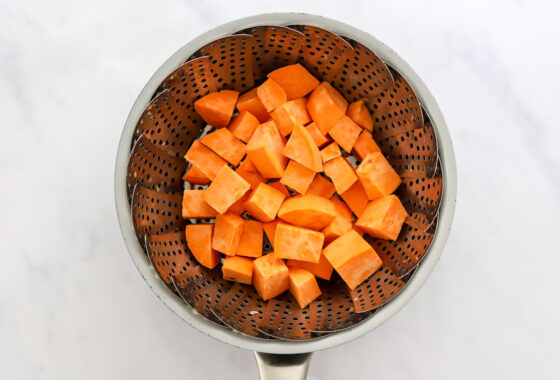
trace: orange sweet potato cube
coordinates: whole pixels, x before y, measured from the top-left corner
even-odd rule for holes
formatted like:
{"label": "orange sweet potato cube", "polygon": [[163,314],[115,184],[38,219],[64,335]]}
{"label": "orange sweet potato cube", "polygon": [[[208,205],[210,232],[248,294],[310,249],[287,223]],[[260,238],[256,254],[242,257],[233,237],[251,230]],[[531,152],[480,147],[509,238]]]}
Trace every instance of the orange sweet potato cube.
{"label": "orange sweet potato cube", "polygon": [[307,104],[308,111],[317,126],[323,135],[326,135],[334,125],[337,122],[345,115],[348,103],[340,93],[327,82],[323,82],[315,88],[309,97]]}
{"label": "orange sweet potato cube", "polygon": [[247,111],[243,111],[238,114],[231,122],[228,127],[229,131],[237,138],[247,143],[260,123],[256,116]]}
{"label": "orange sweet potato cube", "polygon": [[407,216],[407,213],[398,197],[394,195],[389,195],[370,202],[356,223],[357,227],[367,232],[370,236],[383,239],[396,240],[401,230],[403,224]]}
{"label": "orange sweet potato cube", "polygon": [[190,224],[186,226],[185,234],[187,245],[195,258],[202,266],[212,269],[218,265],[220,261],[220,254],[212,248],[212,239],[214,227],[214,224]]}
{"label": "orange sweet potato cube", "polygon": [[374,152],[367,155],[355,171],[366,192],[369,200],[374,200],[394,192],[401,183],[401,178],[396,172],[386,159],[381,152]]}
{"label": "orange sweet potato cube", "polygon": [[193,165],[190,165],[189,169],[187,169],[187,170],[182,178],[183,180],[188,182],[192,184],[205,185],[206,185],[211,182],[209,178],[205,176],[202,172]]}
{"label": "orange sweet potato cube", "polygon": [[283,203],[278,212],[278,217],[291,224],[316,230],[320,230],[329,224],[337,216],[335,207],[331,201],[325,198],[312,194],[306,194],[304,195],[299,195],[286,199]]}
{"label": "orange sweet potato cube", "polygon": [[289,288],[290,292],[296,300],[302,310],[321,294],[321,291],[313,274],[305,269],[293,267],[289,269],[289,277],[290,283]]}
{"label": "orange sweet potato cube", "polygon": [[350,208],[357,217],[361,215],[363,211],[366,207],[369,201],[366,193],[360,181],[356,181],[349,189],[339,195]]}
{"label": "orange sweet potato cube", "polygon": [[282,136],[286,136],[291,133],[295,125],[304,125],[310,122],[311,118],[308,113],[306,106],[307,100],[304,98],[299,98],[287,102],[277,107],[270,115],[275,122]]}
{"label": "orange sweet potato cube", "polygon": [[286,196],[290,196],[290,193],[286,186],[279,181],[276,181],[268,183],[268,185],[283,193]]}
{"label": "orange sweet potato cube", "polygon": [[258,126],[246,147],[247,156],[263,177],[268,178],[279,178],[283,175],[287,160],[283,153],[284,146],[284,142],[274,121],[269,121]]}
{"label": "orange sweet potato cube", "polygon": [[361,127],[369,131],[373,131],[373,119],[371,114],[362,100],[360,100],[350,104],[347,109],[346,115]]}
{"label": "orange sweet potato cube", "polygon": [[202,118],[205,121],[216,128],[223,128],[227,126],[235,108],[239,93],[231,90],[223,90],[221,91],[211,93],[195,101],[194,106],[195,110]]}
{"label": "orange sweet potato cube", "polygon": [[239,112],[241,113],[245,111],[249,112],[253,115],[258,119],[260,123],[263,123],[270,119],[269,113],[268,112],[260,100],[257,93],[257,88],[254,88],[242,95],[238,98],[236,106]]}
{"label": "orange sweet potato cube", "polygon": [[219,129],[201,138],[200,142],[209,148],[232,165],[237,166],[245,154],[245,144],[240,140],[233,136],[231,132],[228,129],[224,128],[223,129]]}
{"label": "orange sweet potato cube", "polygon": [[317,174],[314,178],[312,182],[307,191],[308,194],[313,194],[329,199],[335,192],[335,188],[332,182],[331,182],[323,176],[321,174]]}
{"label": "orange sweet potato cube", "polygon": [[337,157],[341,156],[341,152],[339,147],[337,143],[333,142],[321,150],[321,156],[323,163],[325,163]]}
{"label": "orange sweet potato cube", "polygon": [[296,64],[286,66],[276,69],[268,74],[268,78],[270,78],[277,82],[284,90],[287,96],[287,99],[290,100],[303,97],[312,91],[320,82],[300,64],[296,62]]}
{"label": "orange sweet potato cube", "polygon": [[380,149],[372,137],[371,132],[363,129],[353,147],[353,150],[362,161],[368,153],[380,152]]}
{"label": "orange sweet potato cube", "polygon": [[245,213],[245,208],[244,204],[248,199],[250,195],[250,192],[247,192],[239,199],[228,208],[227,211],[233,213],[237,215],[241,215],[244,211]]}
{"label": "orange sweet potato cube", "polygon": [[276,229],[278,223],[282,222],[281,220],[277,218],[270,222],[267,222],[263,224],[263,228],[268,239],[271,244],[274,245],[274,237]]}
{"label": "orange sweet potato cube", "polygon": [[220,252],[233,257],[236,253],[243,229],[244,221],[241,217],[232,213],[226,213],[216,215],[216,220],[212,242],[212,248]]}
{"label": "orange sweet potato cube", "polygon": [[334,268],[350,288],[354,289],[382,266],[382,261],[372,247],[354,230],[351,230],[330,243],[323,251],[323,253]]}
{"label": "orange sweet potato cube", "polygon": [[255,189],[260,183],[267,182],[257,170],[250,160],[246,158],[247,159],[243,160],[236,170],[236,173],[249,183],[252,189]]}
{"label": "orange sweet potato cube", "polygon": [[355,123],[347,116],[342,116],[333,126],[328,133],[339,146],[347,152],[350,153],[355,143],[363,129]]}
{"label": "orange sweet potato cube", "polygon": [[203,194],[203,199],[219,213],[223,214],[250,189],[250,184],[246,181],[234,171],[228,165],[224,165],[218,173],[213,181]]}
{"label": "orange sweet potato cube", "polygon": [[213,180],[222,166],[227,165],[227,162],[220,157],[205,146],[198,140],[194,140],[191,146],[185,155],[184,158],[203,173],[207,177],[211,180]]}
{"label": "orange sweet potato cube", "polygon": [[301,227],[291,225],[283,223],[279,223],[276,228],[274,242],[274,253],[277,258],[286,259],[292,259],[311,262],[318,263],[319,261],[324,240],[323,234],[317,231]]}
{"label": "orange sweet potato cube", "polygon": [[327,144],[332,139],[327,135],[323,135],[314,122],[312,122],[305,126],[305,127],[311,136],[318,148],[320,148]]}
{"label": "orange sweet potato cube", "polygon": [[274,253],[270,253],[259,258],[253,261],[253,284],[257,292],[263,300],[268,300],[277,296],[289,289],[289,271],[283,260],[276,258]]}
{"label": "orange sweet potato cube", "polygon": [[253,220],[246,220],[243,229],[236,253],[237,256],[241,256],[257,258],[262,256],[263,236],[263,223]]}
{"label": "orange sweet potato cube", "polygon": [[184,190],[183,196],[182,207],[182,214],[183,218],[187,219],[206,218],[214,218],[217,214],[216,210],[207,203],[204,199],[204,194],[207,190]]}
{"label": "orange sweet potato cube", "polygon": [[283,193],[274,188],[261,182],[255,190],[253,190],[245,204],[245,210],[255,218],[263,222],[267,222],[271,221],[275,218],[280,207],[285,197]]}
{"label": "orange sweet potato cube", "polygon": [[330,200],[334,207],[336,212],[336,217],[321,231],[324,235],[325,239],[325,244],[328,244],[340,236],[352,229],[352,212],[344,202],[337,198],[333,196]]}
{"label": "orange sweet potato cube", "polygon": [[341,194],[348,190],[358,179],[358,178],[353,168],[344,157],[337,157],[329,161],[324,164],[324,171],[327,176],[331,179],[337,192],[337,193]]}
{"label": "orange sweet potato cube", "polygon": [[320,172],[323,171],[323,167],[320,152],[309,132],[301,125],[296,125],[293,130],[291,135],[283,150],[283,155],[316,172]]}
{"label": "orange sweet potato cube", "polygon": [[287,101],[287,97],[285,92],[281,86],[278,83],[271,79],[268,79],[257,88],[257,95],[267,111],[270,112]]}
{"label": "orange sweet potato cube", "polygon": [[301,194],[303,194],[307,191],[315,176],[315,172],[292,160],[290,160],[285,170],[284,175],[280,180],[281,184],[285,185]]}
{"label": "orange sweet potato cube", "polygon": [[310,272],[317,277],[326,280],[330,280],[332,274],[333,268],[329,261],[327,260],[325,256],[321,254],[320,258],[318,263],[314,263],[310,262],[295,260],[287,260],[287,265],[290,269],[290,267],[302,268]]}
{"label": "orange sweet potato cube", "polygon": [[222,268],[223,276],[224,280],[232,281],[248,285],[252,284],[253,270],[253,259],[247,257],[235,256],[227,256],[224,260]]}

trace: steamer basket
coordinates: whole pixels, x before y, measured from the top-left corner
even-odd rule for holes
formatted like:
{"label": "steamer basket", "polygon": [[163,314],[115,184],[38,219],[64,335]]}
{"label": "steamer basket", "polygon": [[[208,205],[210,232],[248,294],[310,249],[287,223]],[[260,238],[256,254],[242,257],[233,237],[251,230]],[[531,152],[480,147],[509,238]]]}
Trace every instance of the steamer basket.
{"label": "steamer basket", "polygon": [[[274,378],[269,371],[285,370],[304,379],[310,352],[346,342],[378,326],[392,316],[417,292],[434,268],[449,234],[456,198],[456,174],[454,152],[446,125],[435,100],[417,75],[396,53],[373,37],[345,24],[321,17],[301,14],[266,14],[233,21],[203,34],[187,44],[166,61],[150,79],[138,97],[126,122],[118,150],[115,179],[116,205],[122,232],[128,249],[140,273],[159,298],[180,317],[204,333],[229,344],[259,352],[257,358],[263,378]],[[192,257],[185,242],[184,227],[187,222],[181,218],[182,176],[186,168],[183,156],[192,142],[207,131],[206,125],[194,110],[193,102],[214,90],[229,89],[244,92],[261,83],[272,69],[300,62],[319,79],[331,82],[349,101],[363,99],[374,116],[373,136],[387,158],[404,180],[397,193],[409,215],[396,242],[367,238],[384,262],[384,267],[351,292],[338,277],[329,282],[320,281],[322,295],[307,308],[301,310],[288,293],[269,301],[262,301],[252,287],[222,280],[220,270],[201,267]]]}

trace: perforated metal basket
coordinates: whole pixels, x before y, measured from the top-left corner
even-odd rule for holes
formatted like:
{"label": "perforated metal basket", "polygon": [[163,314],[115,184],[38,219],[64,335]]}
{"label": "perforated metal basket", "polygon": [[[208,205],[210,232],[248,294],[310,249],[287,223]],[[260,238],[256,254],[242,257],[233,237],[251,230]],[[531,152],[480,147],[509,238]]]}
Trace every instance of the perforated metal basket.
{"label": "perforated metal basket", "polygon": [[[456,180],[454,154],[444,120],[436,103],[424,84],[406,63],[391,50],[374,38],[345,24],[316,16],[296,14],[270,14],[241,19],[207,32],[183,47],[163,64],[150,80],[138,98],[125,125],[118,153],[116,172],[116,198],[120,224],[129,250],[142,275],[160,298],[182,318],[207,334],[237,346],[270,353],[300,353],[328,347],[351,339],[383,322],[404,305],[423,283],[433,268],[446,241],[453,214],[456,190]],[[204,132],[205,124],[194,110],[193,103],[200,97],[217,90],[230,89],[245,92],[262,82],[269,71],[298,61],[318,78],[330,82],[350,101],[363,99],[374,116],[373,138],[404,181],[397,191],[409,215],[396,242],[367,238],[384,262],[384,267],[351,292],[338,277],[328,283],[320,280],[322,295],[306,309],[300,309],[289,294],[263,302],[252,287],[222,280],[220,269],[210,270],[199,265],[191,255],[185,241],[184,229],[186,221],[181,218],[182,179],[186,164],[182,157],[192,142]]]}

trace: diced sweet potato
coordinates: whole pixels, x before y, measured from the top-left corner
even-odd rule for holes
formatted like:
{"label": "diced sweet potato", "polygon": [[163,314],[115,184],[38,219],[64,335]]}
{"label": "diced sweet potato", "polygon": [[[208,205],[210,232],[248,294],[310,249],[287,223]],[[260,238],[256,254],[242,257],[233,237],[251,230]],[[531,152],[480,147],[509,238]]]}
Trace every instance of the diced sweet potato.
{"label": "diced sweet potato", "polygon": [[263,226],[264,231],[269,241],[273,246],[274,244],[274,239],[276,228],[278,224],[278,223],[283,222],[279,219],[274,219],[273,221],[264,223]]}
{"label": "diced sweet potato", "polygon": [[296,125],[290,137],[283,150],[283,154],[287,157],[316,172],[322,171],[323,167],[320,152],[308,131],[300,125]]}
{"label": "diced sweet potato", "polygon": [[247,257],[235,256],[229,256],[225,257],[222,268],[223,276],[224,280],[233,281],[244,284],[252,285],[253,265],[253,259]]}
{"label": "diced sweet potato", "polygon": [[356,173],[365,190],[369,200],[374,200],[394,192],[401,183],[401,178],[392,167],[381,152],[368,153],[357,169],[356,168]]}
{"label": "diced sweet potato", "polygon": [[337,157],[341,156],[341,152],[339,147],[337,143],[333,142],[321,150],[321,156],[323,163],[325,163]]}
{"label": "diced sweet potato", "polygon": [[295,260],[287,260],[287,267],[295,267],[304,269],[310,272],[320,279],[330,280],[332,274],[333,268],[329,261],[327,260],[325,256],[321,254],[320,258],[318,263],[314,263],[310,262]]}
{"label": "diced sweet potato", "polygon": [[244,204],[248,199],[250,195],[250,192],[247,192],[239,199],[228,208],[227,212],[229,212],[233,213],[237,215],[241,215],[244,211],[245,213],[245,208]]}
{"label": "diced sweet potato", "polygon": [[361,127],[369,131],[373,131],[373,119],[369,111],[363,101],[359,100],[350,104],[347,109],[346,115]]}
{"label": "diced sweet potato", "polygon": [[335,188],[332,182],[331,182],[323,176],[321,174],[317,174],[314,178],[312,182],[307,191],[308,194],[313,194],[329,199],[335,192]]}
{"label": "diced sweet potato", "polygon": [[261,124],[271,119],[268,112],[260,100],[257,93],[257,88],[253,88],[253,89],[240,96],[239,97],[236,106],[239,112],[241,113],[245,111],[249,112],[253,115],[258,119]]}
{"label": "diced sweet potato", "polygon": [[274,253],[270,253],[259,258],[253,261],[253,285],[262,299],[266,301],[279,295],[289,289],[289,271],[283,260],[276,258]]}
{"label": "diced sweet potato", "polygon": [[245,193],[250,189],[250,184],[240,176],[227,165],[224,165],[203,195],[204,200],[219,213],[223,214],[238,200],[242,198]]}
{"label": "diced sweet potato", "polygon": [[349,153],[353,150],[352,149],[362,130],[362,128],[355,123],[347,116],[343,116],[339,121],[338,120],[330,130],[329,134],[333,139],[333,140],[339,144],[342,149]]}
{"label": "diced sweet potato", "polygon": [[304,125],[310,122],[311,118],[307,111],[306,104],[307,100],[304,98],[299,98],[287,102],[277,107],[270,115],[275,122],[282,136],[286,136],[291,133],[295,125]]}
{"label": "diced sweet potato", "polygon": [[336,217],[321,231],[324,235],[325,239],[325,244],[328,244],[340,236],[352,229],[352,212],[344,202],[337,198],[333,196],[330,200],[334,207],[336,212]]}
{"label": "diced sweet potato", "polygon": [[220,254],[212,248],[212,239],[214,227],[214,224],[190,224],[186,226],[185,233],[186,241],[190,251],[198,262],[203,266],[211,269],[217,266],[220,261]]}
{"label": "diced sweet potato", "polygon": [[205,185],[211,183],[210,179],[206,176],[197,168],[193,165],[190,165],[189,169],[187,170],[182,178],[183,180],[188,182],[192,184]]}
{"label": "diced sweet potato", "polygon": [[258,172],[256,168],[252,163],[252,161],[247,158],[242,161],[236,171],[238,175],[239,175],[250,184],[251,188],[254,189],[261,183],[267,182],[262,175]]}
{"label": "diced sweet potato", "polygon": [[337,272],[351,289],[354,289],[382,266],[382,261],[372,247],[354,230],[350,231],[330,243],[323,251],[323,253]]}
{"label": "diced sweet potato", "polygon": [[232,213],[226,213],[216,215],[216,220],[212,242],[212,248],[220,252],[230,256],[235,256],[243,229],[244,221],[241,217]]}
{"label": "diced sweet potato", "polygon": [[281,205],[285,197],[283,193],[261,182],[255,190],[253,190],[245,204],[245,210],[255,218],[263,222],[268,222],[274,220]]}
{"label": "diced sweet potato", "polygon": [[345,115],[348,103],[341,94],[328,83],[323,81],[320,85],[315,88],[309,97],[307,104],[308,111],[316,125],[323,135],[326,135],[338,120]]}
{"label": "diced sweet potato", "polygon": [[331,201],[322,197],[312,194],[305,194],[292,197],[285,200],[278,212],[278,217],[291,224],[316,230],[319,230],[327,226],[336,216],[336,210]]}
{"label": "diced sweet potato", "polygon": [[311,122],[305,127],[311,136],[318,148],[320,148],[327,144],[331,140],[329,136],[327,135],[323,135],[314,122]]}
{"label": "diced sweet potato", "polygon": [[209,205],[204,199],[204,194],[206,190],[184,190],[183,196],[182,207],[182,214],[183,218],[187,219],[206,218],[214,218],[217,214],[216,210]]}
{"label": "diced sweet potato", "polygon": [[324,240],[323,234],[317,231],[305,228],[282,223],[279,223],[276,228],[274,242],[274,253],[277,258],[286,259],[292,259],[311,262],[318,263],[319,261]]}
{"label": "diced sweet potato", "polygon": [[277,82],[284,90],[287,96],[288,100],[290,100],[303,97],[312,91],[320,82],[300,64],[296,62],[296,64],[285,66],[275,70],[268,74],[268,78],[270,78]]}
{"label": "diced sweet potato", "polygon": [[383,239],[396,240],[401,230],[403,223],[407,216],[407,213],[398,197],[394,195],[389,195],[370,202],[356,223],[357,227],[367,232],[370,236]]}
{"label": "diced sweet potato", "polygon": [[341,194],[349,189],[358,179],[357,175],[352,167],[344,157],[338,157],[329,161],[324,164],[324,171],[327,176],[331,179],[334,185],[337,192]]}
{"label": "diced sweet potato", "polygon": [[237,138],[247,143],[260,123],[256,116],[247,111],[243,111],[238,114],[231,122],[228,127],[231,133]]}
{"label": "diced sweet potato", "polygon": [[257,95],[267,111],[270,112],[287,101],[286,94],[283,89],[278,83],[271,79],[268,79],[262,84],[257,88]]}
{"label": "diced sweet potato", "polygon": [[363,160],[367,154],[376,152],[380,152],[380,149],[372,137],[371,132],[363,129],[358,138],[354,144],[353,150],[360,159]]}
{"label": "diced sweet potato", "polygon": [[369,201],[366,193],[360,181],[356,181],[349,189],[342,193],[340,195],[345,202],[350,208],[357,217],[361,215],[363,211],[366,207]]}
{"label": "diced sweet potato", "polygon": [[234,110],[239,94],[238,92],[230,90],[222,90],[222,91],[211,93],[195,101],[194,106],[195,110],[202,118],[205,121],[216,128],[224,128],[228,125]]}
{"label": "diced sweet potato", "polygon": [[262,256],[263,234],[263,223],[258,221],[250,220],[246,220],[243,229],[238,247],[235,255],[257,258]]}
{"label": "diced sweet potato", "polygon": [[279,132],[273,120],[258,126],[246,147],[247,155],[262,176],[266,178],[278,178],[282,177],[288,159],[283,155],[284,143],[283,139]]}
{"label": "diced sweet potato", "polygon": [[353,228],[354,232],[355,230],[362,238],[364,234],[364,231],[362,229],[355,225],[355,222],[352,228]]}
{"label": "diced sweet potato", "polygon": [[185,155],[184,158],[203,173],[207,177],[212,181],[222,167],[228,163],[197,140],[194,140],[191,146]]}
{"label": "diced sweet potato", "polygon": [[316,173],[313,170],[309,169],[293,160],[290,160],[285,170],[284,175],[280,181],[285,185],[303,195],[308,189],[313,180]]}
{"label": "diced sweet potato", "polygon": [[268,183],[268,185],[283,193],[286,196],[290,196],[290,193],[286,186],[279,181],[276,181]]}
{"label": "diced sweet potato", "polygon": [[320,289],[314,276],[311,272],[301,268],[291,267],[293,268],[289,268],[289,277],[290,281],[289,290],[296,300],[302,310],[321,294]]}
{"label": "diced sweet potato", "polygon": [[236,167],[245,155],[245,144],[240,140],[233,136],[231,132],[225,128],[223,129],[219,129],[201,138],[200,142],[209,148],[221,157]]}

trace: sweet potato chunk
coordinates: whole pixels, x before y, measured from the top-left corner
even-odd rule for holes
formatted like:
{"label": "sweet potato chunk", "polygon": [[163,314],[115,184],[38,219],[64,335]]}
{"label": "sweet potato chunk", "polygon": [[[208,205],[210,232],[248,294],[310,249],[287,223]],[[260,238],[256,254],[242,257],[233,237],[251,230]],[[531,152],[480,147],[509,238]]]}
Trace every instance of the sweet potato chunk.
{"label": "sweet potato chunk", "polygon": [[190,224],[186,226],[185,234],[187,245],[195,258],[202,266],[212,269],[218,265],[220,261],[220,254],[212,248],[212,239],[214,227],[214,224]]}
{"label": "sweet potato chunk", "polygon": [[270,115],[275,122],[282,136],[286,136],[291,133],[295,125],[304,125],[310,122],[311,118],[308,113],[306,106],[307,99],[303,98],[293,100],[289,101],[277,107]]}
{"label": "sweet potato chunk", "polygon": [[238,92],[230,90],[222,90],[222,91],[211,93],[195,101],[194,106],[195,110],[202,118],[206,122],[216,128],[224,128],[228,125],[234,110],[239,94]]}
{"label": "sweet potato chunk", "polygon": [[247,192],[239,199],[228,208],[227,212],[229,212],[233,213],[237,215],[241,215],[244,211],[245,213],[245,208],[244,204],[248,199],[250,195],[250,192]]}
{"label": "sweet potato chunk", "polygon": [[311,136],[318,148],[320,148],[327,144],[331,140],[329,136],[327,135],[323,135],[314,122],[311,122],[305,127]]}
{"label": "sweet potato chunk", "polygon": [[374,200],[394,192],[401,183],[401,178],[392,167],[381,152],[374,152],[367,155],[355,171],[366,192],[369,200]]}
{"label": "sweet potato chunk", "polygon": [[263,222],[273,221],[285,197],[283,193],[261,182],[255,190],[253,190],[245,204],[245,210],[255,218]]}
{"label": "sweet potato chunk", "polygon": [[317,174],[314,178],[312,182],[307,191],[308,194],[313,194],[329,199],[335,192],[335,188],[332,182],[331,182],[323,176],[321,174]]}
{"label": "sweet potato chunk", "polygon": [[250,220],[246,220],[243,229],[236,253],[236,255],[256,258],[262,256],[263,234],[263,223],[258,221]]}
{"label": "sweet potato chunk", "polygon": [[283,193],[286,196],[290,196],[290,193],[286,186],[279,181],[276,181],[268,183],[268,185]]}
{"label": "sweet potato chunk", "polygon": [[288,159],[283,155],[284,143],[276,125],[272,120],[258,126],[246,147],[247,156],[263,177],[268,178],[278,178],[282,177]]}
{"label": "sweet potato chunk", "polygon": [[253,89],[240,96],[239,97],[236,106],[239,112],[241,113],[245,111],[249,112],[253,115],[258,119],[261,124],[271,119],[268,112],[260,100],[257,93],[257,88],[253,88]]}
{"label": "sweet potato chunk", "polygon": [[392,240],[396,240],[401,230],[403,223],[407,216],[407,213],[398,197],[394,195],[389,195],[370,202],[356,223],[357,227],[363,230],[373,237]]}
{"label": "sweet potato chunk", "polygon": [[228,163],[205,146],[198,140],[194,140],[191,146],[185,155],[184,158],[203,173],[207,177],[212,181],[222,167]]}
{"label": "sweet potato chunk", "polygon": [[330,243],[323,251],[323,253],[337,272],[351,289],[354,289],[382,266],[382,261],[372,247],[354,230],[350,231]]}
{"label": "sweet potato chunk", "polygon": [[322,197],[312,194],[305,194],[292,197],[285,200],[278,212],[278,217],[291,224],[316,230],[319,230],[327,226],[336,216],[336,210],[331,201]]}
{"label": "sweet potato chunk", "polygon": [[252,284],[253,266],[253,259],[247,257],[235,256],[229,256],[224,258],[224,262],[222,267],[223,277],[225,280],[232,281],[249,285]]}
{"label": "sweet potato chunk", "polygon": [[312,170],[309,169],[293,160],[290,160],[285,170],[284,175],[280,181],[285,185],[303,195],[308,189],[313,180],[316,173]]}
{"label": "sweet potato chunk", "polygon": [[289,288],[290,292],[296,300],[302,310],[321,294],[320,289],[314,276],[311,272],[301,268],[291,267],[293,268],[289,268],[289,277],[290,283]]}
{"label": "sweet potato chunk", "polygon": [[268,79],[262,84],[257,88],[257,95],[267,111],[270,112],[287,101],[286,94],[283,89],[278,83],[271,79]]}
{"label": "sweet potato chunk", "polygon": [[363,101],[359,100],[350,104],[347,109],[346,115],[353,121],[361,127],[369,131],[373,131],[373,119],[369,111]]}
{"label": "sweet potato chunk", "polygon": [[229,131],[237,138],[247,143],[260,123],[256,116],[247,111],[243,111],[238,114],[231,122],[228,127]]}
{"label": "sweet potato chunk", "polygon": [[338,145],[347,152],[350,153],[356,141],[362,130],[359,126],[346,116],[344,116],[338,120],[330,130],[329,134]]}
{"label": "sweet potato chunk", "polygon": [[217,214],[216,210],[207,203],[204,199],[204,194],[207,190],[184,190],[183,196],[182,207],[182,214],[183,218],[188,219],[195,218],[214,218]]}
{"label": "sweet potato chunk", "polygon": [[234,136],[232,134],[228,129],[224,128],[225,129],[219,129],[201,138],[200,142],[209,148],[221,157],[236,167],[245,155],[245,144]]}
{"label": "sweet potato chunk", "polygon": [[353,150],[360,159],[363,160],[367,154],[376,152],[380,152],[380,149],[376,143],[373,139],[371,133],[366,130],[362,130],[358,138],[354,144]]}
{"label": "sweet potato chunk", "polygon": [[287,260],[287,267],[295,267],[304,269],[310,272],[320,279],[330,280],[332,274],[333,268],[329,261],[327,260],[325,256],[321,254],[320,258],[318,263],[314,263],[310,262],[295,260]]}
{"label": "sweet potato chunk", "polygon": [[316,172],[321,172],[323,168],[320,152],[308,131],[300,125],[296,125],[290,137],[283,150],[283,154],[287,157]]}
{"label": "sweet potato chunk", "polygon": [[326,135],[334,125],[341,118],[345,115],[348,103],[341,94],[328,83],[323,81],[320,85],[315,88],[309,97],[307,104],[308,111],[317,126],[323,135]]}
{"label": "sweet potato chunk", "polygon": [[242,161],[238,168],[237,167],[236,173],[249,183],[252,189],[254,189],[261,183],[266,182],[265,178],[260,174],[250,160],[246,158],[246,159]]}
{"label": "sweet potato chunk", "polygon": [[321,232],[324,234],[325,239],[325,243],[328,244],[340,236],[352,229],[352,213],[346,204],[337,198],[333,196],[330,200],[334,207],[335,208],[336,216]]}
{"label": "sweet potato chunk", "polygon": [[289,271],[283,260],[276,258],[274,253],[270,253],[259,258],[253,261],[253,285],[262,299],[266,301],[279,295],[289,289]]}
{"label": "sweet potato chunk", "polygon": [[325,163],[337,157],[341,156],[341,152],[339,147],[337,143],[333,142],[321,150],[321,156],[323,163]]}
{"label": "sweet potato chunk", "polygon": [[244,221],[241,217],[232,213],[217,214],[212,243],[212,248],[220,252],[230,256],[235,256],[243,229]]}
{"label": "sweet potato chunk", "polygon": [[286,259],[292,259],[311,262],[318,263],[319,261],[324,240],[323,234],[317,231],[305,228],[282,223],[279,223],[276,228],[274,243],[274,253],[277,258]]}
{"label": "sweet potato chunk", "polygon": [[296,64],[285,66],[275,70],[268,74],[268,78],[270,78],[277,82],[284,90],[287,96],[287,99],[290,100],[303,97],[312,91],[320,82],[300,64],[296,62]]}
{"label": "sweet potato chunk", "polygon": [[223,214],[250,189],[250,184],[240,176],[227,165],[224,165],[203,195],[204,200],[219,213]]}
{"label": "sweet potato chunk", "polygon": [[271,244],[274,245],[274,239],[276,228],[278,224],[278,223],[283,222],[279,219],[277,218],[273,220],[274,221],[263,223],[263,228],[268,239]]}
{"label": "sweet potato chunk", "polygon": [[363,211],[366,207],[369,201],[366,193],[360,181],[356,181],[349,189],[342,193],[340,195],[345,202],[350,208],[357,217],[361,215]]}
{"label": "sweet potato chunk", "polygon": [[352,167],[344,157],[338,157],[329,161],[324,164],[324,171],[327,176],[331,179],[337,192],[341,194],[350,188],[358,179],[357,175]]}
{"label": "sweet potato chunk", "polygon": [[193,165],[190,165],[189,169],[187,169],[187,170],[182,178],[183,180],[188,182],[192,184],[205,185],[210,183],[210,179],[206,176],[197,168]]}

